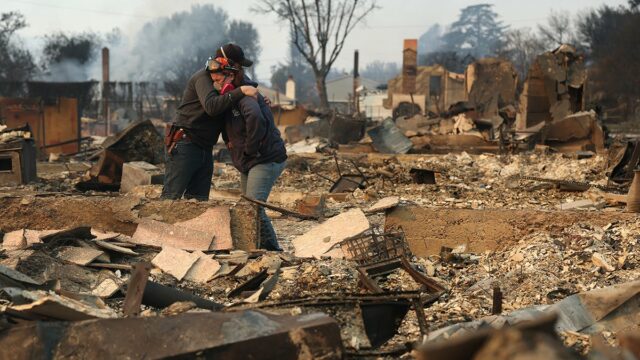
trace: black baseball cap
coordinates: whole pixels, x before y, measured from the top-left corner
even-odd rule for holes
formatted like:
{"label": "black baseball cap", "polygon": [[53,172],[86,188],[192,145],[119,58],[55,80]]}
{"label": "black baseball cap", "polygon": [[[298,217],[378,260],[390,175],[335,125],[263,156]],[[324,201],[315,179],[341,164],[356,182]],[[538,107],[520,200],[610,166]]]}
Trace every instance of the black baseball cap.
{"label": "black baseball cap", "polygon": [[244,67],[249,67],[253,65],[253,61],[246,59],[243,51],[241,47],[235,44],[229,43],[219,48],[216,52],[216,57],[223,57],[227,58],[237,64],[239,64]]}

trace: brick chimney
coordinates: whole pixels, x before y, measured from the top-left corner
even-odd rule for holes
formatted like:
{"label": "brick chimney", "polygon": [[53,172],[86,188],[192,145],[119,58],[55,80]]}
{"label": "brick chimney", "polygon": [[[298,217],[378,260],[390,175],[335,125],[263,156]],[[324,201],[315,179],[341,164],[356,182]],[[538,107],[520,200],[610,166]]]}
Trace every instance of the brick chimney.
{"label": "brick chimney", "polygon": [[402,78],[402,93],[407,94],[415,93],[416,86],[417,66],[417,39],[404,39],[403,55]]}

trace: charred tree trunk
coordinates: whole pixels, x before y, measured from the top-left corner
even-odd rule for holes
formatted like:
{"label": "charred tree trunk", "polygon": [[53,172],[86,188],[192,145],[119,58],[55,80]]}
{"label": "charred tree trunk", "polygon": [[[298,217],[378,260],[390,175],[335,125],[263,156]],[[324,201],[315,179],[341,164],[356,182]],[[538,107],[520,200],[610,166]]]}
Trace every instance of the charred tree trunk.
{"label": "charred tree trunk", "polygon": [[327,92],[326,85],[326,75],[319,72],[315,72],[316,86],[320,100],[320,109],[323,111],[327,111],[330,109]]}

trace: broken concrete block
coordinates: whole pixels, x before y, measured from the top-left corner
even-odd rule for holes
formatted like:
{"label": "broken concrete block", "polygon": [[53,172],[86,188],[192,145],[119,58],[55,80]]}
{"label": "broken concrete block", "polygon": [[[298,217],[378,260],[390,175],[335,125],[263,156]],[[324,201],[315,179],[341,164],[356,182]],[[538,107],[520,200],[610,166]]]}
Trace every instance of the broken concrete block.
{"label": "broken concrete block", "polygon": [[122,175],[120,189],[120,193],[127,193],[137,186],[142,185],[146,185],[163,184],[164,173],[158,167],[143,161],[135,161],[133,162],[128,162],[123,164],[122,171]]}
{"label": "broken concrete block", "polygon": [[15,305],[7,308],[7,313],[11,314],[14,313],[26,318],[39,319],[43,317],[57,320],[74,321],[84,320],[96,318],[114,318],[118,315],[110,308],[97,308],[83,302],[55,294],[39,290],[35,291],[22,291],[18,296],[33,301],[32,303],[20,305]]}
{"label": "broken concrete block", "polygon": [[260,259],[256,261],[254,260],[247,264],[235,274],[235,278],[240,278],[258,273],[263,269],[267,269],[267,273],[272,274],[281,266],[282,260],[279,255],[275,254],[264,254]]}
{"label": "broken concrete block", "polygon": [[386,210],[394,207],[398,205],[401,199],[397,196],[390,196],[392,197],[387,197],[380,200],[374,204],[369,208],[365,211],[368,213],[374,213]]}
{"label": "broken concrete block", "polygon": [[27,229],[26,231],[25,229],[25,236],[27,243],[28,247],[34,244],[42,243],[41,237],[44,237],[48,235],[53,234],[60,231],[61,230],[41,230],[43,231],[31,230]]}
{"label": "broken concrete block", "polygon": [[119,233],[114,232],[110,232],[104,233],[93,228],[91,229],[91,233],[94,237],[95,236],[94,240],[102,240],[100,241],[110,240],[118,238],[121,234]]}
{"label": "broken concrete block", "polygon": [[595,204],[592,200],[586,199],[582,199],[584,200],[580,200],[567,203],[562,203],[557,207],[561,210],[567,210],[582,209],[592,207],[596,207],[596,202]]}
{"label": "broken concrete block", "polygon": [[212,234],[180,226],[173,225],[149,219],[142,219],[139,224],[131,240],[133,243],[160,247],[167,246],[185,250],[200,250],[204,251],[209,250],[213,240]]}
{"label": "broken concrete block", "polygon": [[207,234],[213,239],[208,250],[228,250],[233,248],[233,241],[231,233],[231,217],[229,208],[221,206],[208,209],[198,217],[186,221],[176,223],[173,225],[198,231]]}
{"label": "broken concrete block", "polygon": [[318,257],[322,256],[333,247],[340,242],[344,240],[361,234],[369,228],[370,224],[364,213],[359,209],[353,209],[329,219],[323,223],[316,226],[306,233],[296,238],[292,241],[295,251],[296,256],[301,257]]}
{"label": "broken concrete block", "polygon": [[99,283],[92,291],[91,294],[98,297],[103,298],[108,298],[114,295],[118,291],[120,287],[118,283],[114,279],[110,278],[106,278]]}
{"label": "broken concrete block", "polygon": [[301,199],[295,202],[296,206],[296,211],[304,215],[319,216],[323,214],[326,203],[326,199],[325,195],[315,195],[307,194]]}
{"label": "broken concrete block", "polygon": [[183,279],[187,273],[199,258],[198,254],[188,252],[175,248],[166,246],[168,247],[163,247],[162,251],[151,261],[153,265],[159,268],[164,272],[173,276],[179,281]]}
{"label": "broken concrete block", "polygon": [[123,247],[117,245],[107,241],[96,240],[92,241],[98,246],[104,249],[109,250],[120,253],[135,256],[139,255],[134,251],[130,249]]}
{"label": "broken concrete block", "polygon": [[25,230],[23,229],[7,233],[3,236],[2,247],[3,249],[12,250],[19,250],[24,249],[28,246],[27,241],[25,234]]}
{"label": "broken concrete block", "polygon": [[58,251],[56,257],[61,260],[73,263],[79,265],[84,266],[90,263],[94,260],[105,253],[105,252],[91,248],[81,247],[64,246],[57,248]]}
{"label": "broken concrete block", "polygon": [[605,259],[603,255],[595,251],[592,255],[592,261],[594,264],[602,269],[607,272],[611,272],[615,270],[615,267],[609,264],[609,262]]}
{"label": "broken concrete block", "polygon": [[197,255],[198,259],[190,269],[189,269],[184,278],[186,280],[194,282],[205,283],[212,279],[221,267],[220,263],[213,259],[211,255],[207,255],[200,251],[194,251],[193,254]]}
{"label": "broken concrete block", "polygon": [[330,317],[321,313],[313,313],[299,316],[273,315],[257,311],[186,313],[168,317],[144,317],[72,322],[38,322],[8,329],[0,340],[0,358],[32,358],[34,354],[50,354],[51,359],[74,357],[87,359],[106,358],[156,359],[178,357],[190,358],[197,357],[213,359],[254,359],[269,358],[286,360],[303,359],[315,359],[336,360],[345,357],[338,324]]}

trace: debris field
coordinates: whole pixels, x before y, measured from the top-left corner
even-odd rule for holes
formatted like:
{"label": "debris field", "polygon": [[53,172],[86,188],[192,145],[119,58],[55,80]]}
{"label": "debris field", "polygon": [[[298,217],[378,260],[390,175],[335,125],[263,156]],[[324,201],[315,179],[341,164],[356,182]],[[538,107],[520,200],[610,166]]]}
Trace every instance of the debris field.
{"label": "debris field", "polygon": [[[41,163],[41,183],[2,189],[0,213],[4,235],[1,257],[3,331],[8,332],[7,345],[26,334],[33,337],[31,345],[61,357],[84,321],[99,334],[119,325],[107,319],[127,318],[130,326],[154,329],[175,318],[175,326],[198,328],[200,321],[241,323],[243,317],[257,317],[250,325],[266,327],[248,339],[239,334],[224,334],[229,343],[273,341],[280,335],[267,331],[272,320],[282,332],[313,328],[331,338],[331,325],[340,336],[310,349],[335,356],[427,357],[432,345],[501,324],[514,324],[535,318],[530,312],[547,313],[549,307],[592,291],[626,285],[625,301],[579,308],[593,320],[588,326],[563,329],[559,334],[574,356],[586,356],[595,346],[620,348],[621,336],[638,325],[638,312],[629,310],[638,300],[640,224],[636,213],[625,212],[624,204],[596,185],[607,186],[606,159],[600,155],[581,160],[568,155],[536,153],[514,155],[470,154],[426,155],[340,155],[304,154],[291,156],[287,169],[276,185],[269,202],[276,208],[289,209],[293,215],[268,209],[285,252],[279,254],[255,249],[255,208],[251,202],[241,199],[235,186],[239,176],[227,165],[217,165],[218,172],[210,202],[159,200],[160,185],[141,185],[126,194],[73,193],[73,188],[88,167],[81,163],[69,164]],[[357,166],[366,179],[366,187],[346,194],[329,193],[330,179],[338,178],[335,161],[343,167]],[[222,343],[197,344],[193,349],[179,342],[156,357],[197,353],[220,354]],[[55,324],[66,329],[55,350],[47,347],[34,331],[38,324]],[[378,252],[345,245],[354,239],[388,242],[395,230],[400,239]],[[127,346],[124,338],[110,350],[85,337],[78,351],[87,356]],[[434,184],[417,184],[410,169],[432,169]],[[542,178],[594,185],[578,192]],[[318,340],[306,332],[299,341],[308,345]],[[322,220],[296,218],[294,214],[315,214]],[[372,318],[384,319],[384,328],[373,326]],[[418,276],[405,269],[396,259],[403,259]],[[622,312],[627,321],[612,321]]]}

